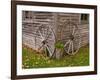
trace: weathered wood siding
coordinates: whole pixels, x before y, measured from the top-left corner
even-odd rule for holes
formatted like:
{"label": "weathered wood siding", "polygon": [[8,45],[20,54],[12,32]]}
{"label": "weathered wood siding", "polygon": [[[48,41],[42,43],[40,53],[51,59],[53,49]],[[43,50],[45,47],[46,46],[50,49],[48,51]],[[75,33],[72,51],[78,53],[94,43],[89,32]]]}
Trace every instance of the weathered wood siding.
{"label": "weathered wood siding", "polygon": [[[39,37],[37,40],[36,38],[37,45],[35,42],[35,36],[38,35],[36,32],[38,29],[40,25],[41,27],[41,24],[45,24],[50,26],[50,28],[51,26],[54,32],[55,30],[54,23],[55,19],[54,18],[54,14],[53,13],[43,12],[31,12],[30,10],[29,16],[31,13],[31,18],[30,16],[27,18],[25,18],[25,12],[23,12],[23,21],[22,19],[23,23],[23,44],[24,44],[34,49],[37,49],[41,43],[39,42],[41,42]],[[52,44],[52,49],[54,46],[52,43],[54,42],[50,41],[49,44]],[[46,28],[46,26],[43,27]]]}
{"label": "weathered wood siding", "polygon": [[89,44],[89,24],[82,24],[78,25],[78,26],[80,30],[81,40],[81,46],[85,46],[85,45]]}
{"label": "weathered wood siding", "polygon": [[57,16],[57,22],[56,20],[57,24],[56,34],[57,40],[63,40],[63,42],[66,42],[66,40],[70,34],[71,34],[69,30],[69,26],[67,26],[68,24],[68,22],[73,22],[71,23],[79,24],[80,20],[79,21],[80,15],[81,14],[77,14],[73,13],[75,14],[71,13],[67,14],[69,13],[65,14],[67,13],[59,13]]}
{"label": "weathered wood siding", "polygon": [[[66,24],[63,23],[65,23],[69,21],[70,21],[78,25],[79,30],[80,28],[81,42],[81,46],[83,46],[89,43],[89,24],[81,24],[80,19],[80,15],[82,14],[70,13],[59,13],[43,12],[33,12],[29,11],[28,15],[27,13],[27,19],[26,16],[25,11],[23,11],[22,26],[23,27],[22,30],[23,31],[22,34],[23,40],[23,44],[24,44],[30,47],[30,48],[34,48],[33,49],[40,44],[40,43],[39,39],[38,42],[37,40],[38,44],[35,44],[35,40],[34,37],[36,33],[36,31],[40,25],[41,24],[48,24],[52,29],[53,27],[53,30],[56,36],[57,40],[61,40],[66,41],[66,37],[67,35],[65,34],[69,34],[68,31],[68,29],[66,28],[64,28]],[[62,36],[60,35],[61,33],[61,31],[63,31]]]}

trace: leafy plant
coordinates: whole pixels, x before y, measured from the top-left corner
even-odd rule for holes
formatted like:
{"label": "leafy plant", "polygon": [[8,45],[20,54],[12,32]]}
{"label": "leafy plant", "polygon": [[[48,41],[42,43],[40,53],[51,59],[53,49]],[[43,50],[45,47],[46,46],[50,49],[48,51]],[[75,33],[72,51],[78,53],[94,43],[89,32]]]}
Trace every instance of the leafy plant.
{"label": "leafy plant", "polygon": [[59,42],[56,43],[55,46],[57,49],[64,49],[64,44],[63,43],[59,41]]}

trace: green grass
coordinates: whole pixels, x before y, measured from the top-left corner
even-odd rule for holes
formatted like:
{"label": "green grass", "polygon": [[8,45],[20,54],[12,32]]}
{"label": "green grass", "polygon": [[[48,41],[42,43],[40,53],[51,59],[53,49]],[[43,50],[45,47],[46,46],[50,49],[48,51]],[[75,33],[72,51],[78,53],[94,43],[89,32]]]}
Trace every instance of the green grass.
{"label": "green grass", "polygon": [[76,55],[71,56],[67,55],[63,57],[63,58],[59,60],[55,59],[50,59],[47,57],[45,57],[35,51],[30,50],[25,48],[23,48],[22,55],[22,65],[23,63],[22,67],[26,69],[29,68],[39,68],[54,67],[66,67],[81,66],[88,66],[89,64],[89,48],[90,47],[86,46],[81,48],[80,49]]}

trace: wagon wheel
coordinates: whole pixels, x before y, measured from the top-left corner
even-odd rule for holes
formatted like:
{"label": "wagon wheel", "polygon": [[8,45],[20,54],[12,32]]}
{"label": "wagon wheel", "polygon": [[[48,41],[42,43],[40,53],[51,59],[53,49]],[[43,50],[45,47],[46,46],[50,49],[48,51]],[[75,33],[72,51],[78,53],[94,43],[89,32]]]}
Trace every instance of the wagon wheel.
{"label": "wagon wheel", "polygon": [[79,50],[81,41],[80,31],[77,25],[73,23],[69,22],[66,27],[68,30],[68,35],[66,41],[64,45],[64,49],[65,51],[68,55],[72,55],[76,54]]}
{"label": "wagon wheel", "polygon": [[35,37],[35,41],[36,49],[39,51],[43,50],[47,55],[47,56],[52,57],[53,54],[55,50],[55,45],[54,47],[55,41],[55,35],[52,28],[49,26],[47,25],[49,24],[42,24],[38,29],[36,32],[37,35]]}

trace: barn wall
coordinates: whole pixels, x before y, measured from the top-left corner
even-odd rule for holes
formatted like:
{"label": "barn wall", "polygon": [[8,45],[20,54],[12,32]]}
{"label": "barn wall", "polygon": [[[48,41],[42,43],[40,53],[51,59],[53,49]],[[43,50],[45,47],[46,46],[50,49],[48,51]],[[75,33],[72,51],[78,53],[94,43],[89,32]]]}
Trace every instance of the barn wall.
{"label": "barn wall", "polygon": [[[36,39],[37,43],[36,45],[35,41],[35,35],[38,35],[36,32],[41,25],[41,24],[45,24],[44,28],[46,28],[46,25],[50,24],[49,25],[53,30],[54,31],[55,31],[55,27],[53,26],[55,26],[54,21],[55,21],[54,14],[49,12],[44,12],[46,13],[42,12],[31,12],[28,14],[31,15],[29,14],[31,13],[32,17],[30,18],[30,16],[29,17],[29,18],[25,19],[25,16],[23,16],[23,44],[27,45],[32,48],[35,49],[37,49],[39,47],[40,43],[40,38]],[[23,12],[23,15],[25,15],[25,12]],[[54,46],[55,45],[51,46],[54,47]]]}
{"label": "barn wall", "polygon": [[85,45],[89,44],[89,24],[82,24],[78,25],[78,26],[80,30],[81,40],[81,46],[85,46]]}
{"label": "barn wall", "polygon": [[[41,41],[37,41],[38,43],[39,44],[35,44],[35,39],[34,37],[36,33],[36,31],[40,25],[41,24],[49,24],[49,26],[53,28],[53,30],[55,33],[57,40],[61,40],[62,38],[64,41],[67,35],[65,34],[69,34],[68,31],[69,30],[61,27],[67,27],[65,26],[68,21],[70,21],[78,25],[79,30],[80,28],[81,42],[81,46],[83,46],[89,43],[89,25],[87,24],[80,24],[80,14],[71,13],[67,14],[69,13],[61,13],[57,14],[59,13],[42,12],[32,12],[30,11],[28,15],[28,18],[25,18],[25,11],[23,11],[22,25],[23,29],[22,32],[23,30],[23,44],[24,44],[34,49],[35,47],[36,49],[36,45],[37,47],[40,43],[39,42]],[[61,30],[63,31],[62,36],[60,36],[61,34]]]}

